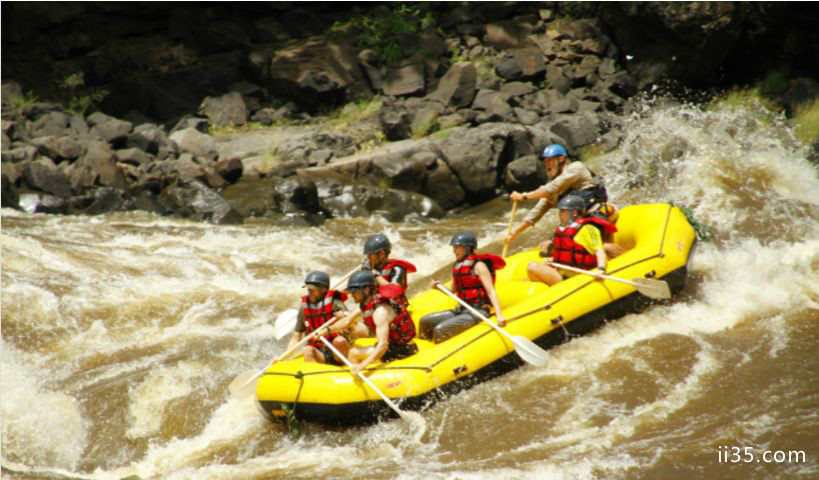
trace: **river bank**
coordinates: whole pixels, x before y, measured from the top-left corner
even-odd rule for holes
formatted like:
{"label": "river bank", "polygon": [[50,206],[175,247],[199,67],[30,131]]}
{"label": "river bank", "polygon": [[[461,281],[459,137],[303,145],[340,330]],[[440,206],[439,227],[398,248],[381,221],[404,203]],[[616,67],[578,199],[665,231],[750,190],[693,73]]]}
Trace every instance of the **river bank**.
{"label": "river bank", "polygon": [[[784,10],[763,15],[753,7],[733,4],[619,5],[615,7],[518,4],[470,9],[458,4],[409,6],[361,5],[343,13],[325,5],[310,13],[298,8],[282,13],[300,21],[303,31],[287,24],[259,7],[176,8],[157,4],[139,14],[153,20],[121,30],[95,29],[76,35],[76,28],[86,17],[120,26],[133,7],[89,5],[43,9],[35,5],[4,6],[4,24],[3,115],[3,206],[47,213],[96,214],[134,209],[216,223],[238,224],[250,217],[276,217],[286,222],[318,225],[330,217],[387,212],[390,218],[433,218],[516,189],[532,189],[546,180],[538,154],[547,143],[561,143],[582,160],[621,148],[624,119],[639,114],[659,86],[676,93],[687,84],[710,88],[762,78],[758,93],[774,114],[781,110],[793,118],[801,109],[818,110],[819,86],[801,57],[812,48],[811,42],[788,54],[789,68],[771,64],[740,67],[741,42],[757,45],[771,38],[810,35],[796,26],[783,31]],[[635,37],[623,26],[640,23],[657,27]],[[32,51],[42,51],[47,61],[38,67],[27,60]],[[818,149],[816,127],[810,127],[803,141]],[[40,40],[45,31],[55,35],[64,48]],[[710,26],[696,35],[687,30],[692,21]],[[7,20],[11,17],[34,27],[22,32]],[[722,70],[719,81],[707,76]],[[674,49],[673,63],[664,53]]]}

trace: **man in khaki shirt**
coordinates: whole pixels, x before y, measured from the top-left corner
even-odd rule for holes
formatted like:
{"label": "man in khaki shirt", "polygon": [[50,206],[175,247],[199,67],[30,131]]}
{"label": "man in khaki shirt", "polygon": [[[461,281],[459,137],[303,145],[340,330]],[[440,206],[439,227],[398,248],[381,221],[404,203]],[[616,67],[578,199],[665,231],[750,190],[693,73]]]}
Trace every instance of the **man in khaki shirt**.
{"label": "man in khaki shirt", "polygon": [[[580,162],[568,162],[566,149],[558,144],[551,144],[545,148],[542,154],[550,181],[544,185],[530,192],[519,193],[515,191],[509,195],[509,200],[516,201],[535,199],[539,200],[535,206],[524,219],[505,239],[505,243],[509,243],[518,235],[530,228],[542,218],[544,214],[556,205],[562,195],[569,191],[579,194],[589,203],[602,203],[606,201],[605,189],[588,168]],[[622,253],[622,249],[609,252],[610,248],[617,247],[613,244],[607,244],[607,251],[612,257]]]}

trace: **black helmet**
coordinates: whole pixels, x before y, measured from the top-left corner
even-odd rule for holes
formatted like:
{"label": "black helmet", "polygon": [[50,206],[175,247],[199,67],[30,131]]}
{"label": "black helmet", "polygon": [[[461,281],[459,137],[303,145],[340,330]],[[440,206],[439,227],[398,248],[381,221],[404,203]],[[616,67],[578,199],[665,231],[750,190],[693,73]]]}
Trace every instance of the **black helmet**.
{"label": "black helmet", "polygon": [[369,270],[361,270],[354,273],[353,274],[348,281],[346,290],[348,291],[358,289],[362,289],[371,286],[375,283],[375,278],[373,273]]}
{"label": "black helmet", "polygon": [[455,234],[450,241],[450,245],[461,245],[473,248],[477,248],[477,238],[474,233],[466,231]]}
{"label": "black helmet", "polygon": [[314,271],[307,275],[304,281],[305,285],[316,285],[325,288],[329,288],[330,282],[330,278],[328,274],[324,272],[320,271]]}
{"label": "black helmet", "polygon": [[390,241],[386,235],[382,234],[376,234],[369,237],[366,241],[364,245],[364,254],[367,255],[381,251],[388,251],[391,249],[391,245]]}
{"label": "black helmet", "polygon": [[586,202],[581,196],[577,195],[567,195],[558,202],[557,207],[559,209],[566,209],[571,211],[575,211],[584,212],[586,209]]}

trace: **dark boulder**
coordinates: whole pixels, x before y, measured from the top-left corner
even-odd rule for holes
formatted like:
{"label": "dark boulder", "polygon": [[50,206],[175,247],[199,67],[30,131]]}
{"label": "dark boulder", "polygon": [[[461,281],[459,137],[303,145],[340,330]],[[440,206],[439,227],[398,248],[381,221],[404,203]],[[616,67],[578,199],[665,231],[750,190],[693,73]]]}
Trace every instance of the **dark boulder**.
{"label": "dark boulder", "polygon": [[423,193],[438,202],[442,207],[447,209],[452,208],[462,203],[466,197],[466,193],[462,187],[458,178],[444,160],[436,157],[434,165],[426,172],[426,178],[422,190]]}
{"label": "dark boulder", "polygon": [[628,68],[638,79],[641,87],[667,77],[688,81],[706,81],[711,78],[735,46],[741,34],[745,9],[740,3],[728,2],[612,2],[602,6],[602,19],[611,30],[618,46],[629,61]]}
{"label": "dark boulder", "polygon": [[39,153],[48,157],[58,162],[65,160],[71,160],[75,159],[82,154],[83,147],[75,138],[65,135],[57,137],[53,136],[43,136],[32,139],[30,143],[36,147]]}
{"label": "dark boulder", "polygon": [[527,155],[516,159],[507,165],[504,183],[507,189],[511,191],[530,191],[545,183],[547,179],[547,177],[543,163],[537,155]]}
{"label": "dark boulder", "polygon": [[395,141],[409,138],[412,134],[411,124],[413,119],[412,115],[403,104],[396,102],[386,101],[381,104],[378,114],[381,129],[386,139],[391,141]]}
{"label": "dark boulder", "polygon": [[316,39],[293,47],[277,51],[268,61],[263,60],[250,63],[258,69],[257,73],[260,78],[266,79],[272,89],[280,94],[298,97],[299,101],[309,106],[332,103],[334,99],[349,100],[371,95],[370,89],[359,67],[358,59],[353,50],[346,45],[329,42],[323,39]]}
{"label": "dark boulder", "polygon": [[574,115],[558,120],[551,126],[550,130],[564,140],[566,147],[570,150],[575,150],[581,147],[594,143],[597,139],[600,132],[600,123],[598,118],[592,113],[583,113]]}
{"label": "dark boulder", "polygon": [[402,64],[397,65],[388,69],[383,81],[383,94],[398,97],[403,96],[420,95],[424,93],[425,87],[425,72],[424,63],[420,61],[408,61]]}
{"label": "dark boulder", "polygon": [[421,194],[392,189],[383,188],[371,185],[358,185],[344,184],[326,180],[317,182],[319,198],[323,207],[335,216],[350,217],[368,217],[378,213],[391,221],[402,221],[410,217],[438,218],[443,216],[445,212],[434,200]]}
{"label": "dark boulder", "polygon": [[471,104],[476,94],[477,76],[477,70],[471,62],[460,62],[452,65],[445,75],[441,78],[435,91],[429,95],[430,99],[436,100],[446,105],[454,108],[467,107]]}
{"label": "dark boulder", "polygon": [[72,166],[69,176],[74,189],[79,191],[86,187],[97,185],[107,186],[122,190],[127,190],[128,186],[124,175],[121,169],[116,163],[116,157],[114,152],[106,142],[99,140],[93,140],[88,143],[85,153]]}
{"label": "dark boulder", "polygon": [[92,126],[91,133],[98,136],[110,144],[117,146],[124,146],[128,135],[133,129],[133,125],[129,122],[112,117],[99,112],[96,112],[88,117],[88,123]]}
{"label": "dark boulder", "polygon": [[2,193],[0,193],[0,202],[3,208],[11,208],[20,210],[21,208],[19,204],[19,196],[16,188],[13,182],[9,179],[5,173],[1,174],[2,180]]}
{"label": "dark boulder", "polygon": [[496,73],[501,77],[508,80],[519,80],[541,78],[545,75],[545,65],[542,54],[538,48],[525,48],[512,50],[502,57],[496,67]]}
{"label": "dark boulder", "polygon": [[242,94],[234,91],[218,97],[207,97],[203,100],[199,110],[199,113],[207,117],[213,125],[225,127],[232,127],[241,126],[247,123],[248,117],[248,110]]}
{"label": "dark boulder", "polygon": [[30,189],[37,191],[45,192],[64,199],[71,196],[71,185],[68,179],[61,169],[48,159],[42,158],[25,164],[23,170],[23,179]]}
{"label": "dark boulder", "polygon": [[243,223],[243,217],[226,201],[218,194],[201,182],[196,180],[185,180],[181,179],[164,189],[158,198],[163,206],[177,215],[199,221],[205,221],[216,224],[239,224]]}
{"label": "dark boulder", "polygon": [[186,128],[172,133],[169,138],[177,144],[180,152],[186,152],[198,157],[208,158],[206,159],[214,160],[218,157],[218,153],[214,139],[210,136],[199,131],[193,128]]}
{"label": "dark boulder", "polygon": [[319,201],[318,193],[316,184],[309,178],[298,176],[294,176],[279,181],[275,186],[273,197],[277,208],[282,213],[303,213],[316,214],[322,211]]}

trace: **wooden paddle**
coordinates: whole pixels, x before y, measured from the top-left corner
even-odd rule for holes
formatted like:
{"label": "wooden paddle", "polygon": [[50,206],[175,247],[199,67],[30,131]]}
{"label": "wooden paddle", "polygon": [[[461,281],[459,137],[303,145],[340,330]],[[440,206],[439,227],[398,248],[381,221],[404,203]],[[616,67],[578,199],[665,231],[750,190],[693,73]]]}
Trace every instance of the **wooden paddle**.
{"label": "wooden paddle", "polygon": [[247,371],[239,375],[233,380],[229,386],[229,390],[232,395],[237,398],[244,398],[255,392],[255,380],[265,372],[269,366],[285,359],[308,342],[320,334],[325,334],[327,329],[338,319],[334,318],[329,321],[303,338],[272,361],[268,366],[261,370],[257,371],[253,370]]}
{"label": "wooden paddle", "polygon": [[[394,411],[403,419],[413,424],[413,418],[409,416],[407,412],[402,411],[396,404],[379,389],[361,372],[357,372],[358,377],[363,381],[386,402],[389,407]],[[351,362],[335,348],[332,343],[322,336],[321,341],[339,358],[352,370],[353,366]]]}
{"label": "wooden paddle", "polygon": [[512,342],[518,355],[525,361],[530,364],[541,367],[546,366],[549,360],[547,352],[526,338],[521,336],[512,336],[502,328],[489,320],[486,316],[458,297],[445,287],[439,284],[437,288],[441,291],[455,300],[473,314],[485,322]]}
{"label": "wooden paddle", "polygon": [[[651,298],[658,299],[664,299],[671,298],[671,293],[668,283],[664,281],[642,277],[635,278],[631,281],[608,275],[602,275],[602,278],[627,284],[636,287],[639,292]],[[595,276],[594,272],[581,269],[553,262],[552,266],[566,270],[588,275]]]}
{"label": "wooden paddle", "polygon": [[[514,200],[513,204],[508,227],[507,234],[507,238],[511,234],[513,226],[515,213],[518,202]],[[508,249],[508,242],[504,241],[504,244],[502,254],[502,258],[506,258]]]}
{"label": "wooden paddle", "polygon": [[[274,337],[276,340],[280,340],[289,334],[293,333],[297,317],[298,317],[298,311],[294,309],[288,309],[281,313],[277,318],[274,325]],[[362,268],[358,266],[352,270],[338,280],[330,289],[335,290],[354,273]]]}

